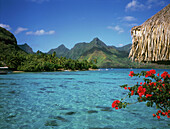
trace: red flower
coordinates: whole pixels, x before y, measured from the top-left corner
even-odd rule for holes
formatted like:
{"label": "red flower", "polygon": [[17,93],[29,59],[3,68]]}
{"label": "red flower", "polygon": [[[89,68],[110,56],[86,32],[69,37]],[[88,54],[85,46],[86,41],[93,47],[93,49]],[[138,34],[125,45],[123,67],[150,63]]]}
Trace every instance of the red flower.
{"label": "red flower", "polygon": [[151,74],[156,74],[156,71],[152,69],[151,71],[150,69]]}
{"label": "red flower", "polygon": [[132,87],[128,87],[129,91],[131,88]]}
{"label": "red flower", "polygon": [[159,73],[156,75],[159,76]]}
{"label": "red flower", "polygon": [[168,73],[169,72],[164,71],[161,75],[161,76],[164,80],[165,79],[167,75],[170,79],[169,75],[170,76]]}
{"label": "red flower", "polygon": [[135,95],[134,94],[134,90],[131,91],[131,96]]}
{"label": "red flower", "polygon": [[146,72],[145,78],[146,77],[152,76],[151,75],[156,73],[156,71],[152,69],[152,70]]}
{"label": "red flower", "polygon": [[112,104],[112,108],[115,108],[117,111],[118,107],[118,104],[121,102],[119,100],[115,100]]}
{"label": "red flower", "polygon": [[153,75],[149,72],[151,71],[147,71],[145,77],[146,77]]}
{"label": "red flower", "polygon": [[153,113],[153,117],[156,117],[155,113],[154,115]]}
{"label": "red flower", "polygon": [[140,85],[142,85],[142,82],[140,82]]}
{"label": "red flower", "polygon": [[161,113],[163,111],[159,110],[158,109],[158,113]]}
{"label": "red flower", "polygon": [[156,85],[156,83],[152,83],[154,84],[155,87]]}
{"label": "red flower", "polygon": [[157,116],[158,119],[160,119],[160,116]]}
{"label": "red flower", "polygon": [[115,107],[116,110],[118,110],[118,107]]}
{"label": "red flower", "polygon": [[146,94],[146,98],[151,97],[153,95],[151,94]]}
{"label": "red flower", "polygon": [[125,90],[127,90],[127,87],[124,87]]}
{"label": "red flower", "polygon": [[165,116],[165,113],[164,112],[160,113],[164,116]]}
{"label": "red flower", "polygon": [[165,112],[165,115],[168,115],[168,112]]}
{"label": "red flower", "polygon": [[134,73],[135,72],[131,71],[130,72],[129,76],[133,77]]}
{"label": "red flower", "polygon": [[168,78],[170,78],[170,74],[168,74]]}
{"label": "red flower", "polygon": [[141,86],[139,86],[138,89],[137,93],[138,93],[141,98],[142,96],[143,95],[144,95],[146,91],[146,88],[144,88]]}

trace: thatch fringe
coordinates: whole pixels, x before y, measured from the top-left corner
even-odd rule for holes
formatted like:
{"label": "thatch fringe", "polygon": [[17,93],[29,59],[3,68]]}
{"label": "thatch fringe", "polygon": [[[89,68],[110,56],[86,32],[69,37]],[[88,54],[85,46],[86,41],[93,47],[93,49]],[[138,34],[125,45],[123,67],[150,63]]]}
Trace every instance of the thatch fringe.
{"label": "thatch fringe", "polygon": [[132,48],[130,52],[129,57],[130,59],[131,57],[132,61],[144,62],[153,61],[155,62],[160,61],[170,61],[170,4],[163,9],[159,12],[153,16],[141,25],[140,26],[136,26],[131,29],[132,41]]}

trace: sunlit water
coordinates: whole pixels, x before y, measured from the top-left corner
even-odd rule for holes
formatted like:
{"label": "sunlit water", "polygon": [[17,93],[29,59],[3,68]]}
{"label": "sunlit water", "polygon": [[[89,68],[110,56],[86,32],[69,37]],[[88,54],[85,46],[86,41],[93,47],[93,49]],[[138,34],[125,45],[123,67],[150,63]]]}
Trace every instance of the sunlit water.
{"label": "sunlit water", "polygon": [[[126,96],[127,91],[118,87],[122,84],[129,84],[131,85],[138,81],[139,83],[142,79],[135,78],[137,77],[132,78],[128,76],[130,69],[111,69],[107,70],[103,69],[99,71],[88,71],[66,72],[50,72],[30,73],[10,74],[4,75],[0,75],[0,129],[35,129],[66,128],[73,129],[106,128],[110,129],[113,128],[119,129],[130,128],[128,129],[137,128],[159,128],[166,129],[170,128],[170,120],[166,117],[161,117],[160,121],[156,118],[152,118],[152,114],[156,112],[155,108],[147,108],[144,103],[129,106],[125,109],[116,110],[111,108],[111,105],[114,100],[120,99]],[[142,69],[132,69],[136,72],[142,71]],[[130,101],[134,101],[136,96],[134,96]],[[165,70],[156,70],[161,73]],[[170,72],[170,70],[166,70],[166,71]]]}

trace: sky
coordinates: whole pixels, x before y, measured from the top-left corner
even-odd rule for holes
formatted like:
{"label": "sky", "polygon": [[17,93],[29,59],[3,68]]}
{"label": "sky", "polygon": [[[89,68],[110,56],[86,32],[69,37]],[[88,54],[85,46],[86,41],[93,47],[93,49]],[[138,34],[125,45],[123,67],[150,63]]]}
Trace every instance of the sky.
{"label": "sky", "polygon": [[110,46],[114,45],[118,47],[128,44],[132,42],[130,31],[132,27],[140,25],[159,11],[169,4],[170,4],[170,0],[0,0],[0,26],[5,28],[14,34],[17,40],[17,44],[22,44],[26,43],[33,48],[34,53],[38,50],[44,52],[48,52],[51,48],[56,48],[63,43],[67,48],[71,49],[76,43],[85,42],[89,43],[93,38],[97,37],[101,40],[106,44]]}

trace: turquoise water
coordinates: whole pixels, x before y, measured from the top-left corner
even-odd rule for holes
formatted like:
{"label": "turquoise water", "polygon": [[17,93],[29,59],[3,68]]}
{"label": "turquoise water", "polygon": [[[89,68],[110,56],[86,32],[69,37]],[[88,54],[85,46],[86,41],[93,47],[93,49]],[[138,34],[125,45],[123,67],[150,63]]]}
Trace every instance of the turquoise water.
{"label": "turquoise water", "polygon": [[[30,73],[10,74],[4,75],[0,75],[0,129],[50,129],[54,128],[59,129],[63,129],[67,128],[72,129],[83,129],[96,128],[121,129],[127,128],[131,129],[136,128],[155,128],[166,129],[170,128],[170,120],[166,117],[161,117],[160,121],[156,118],[152,118],[152,114],[156,112],[154,108],[147,108],[144,103],[129,106],[125,109],[116,110],[111,108],[111,105],[114,100],[119,99],[126,96],[127,91],[126,91],[118,86],[124,84],[129,84],[131,85],[138,81],[139,83],[142,79],[135,78],[137,77],[132,78],[128,76],[130,69],[110,69],[108,70],[102,69],[99,71],[88,71],[66,72],[50,72]],[[134,72],[139,72],[144,69],[133,69]],[[134,101],[136,96],[134,96],[130,101]],[[161,72],[165,71],[165,70],[157,70],[157,72]],[[170,70],[166,70],[167,71],[170,72]]]}

